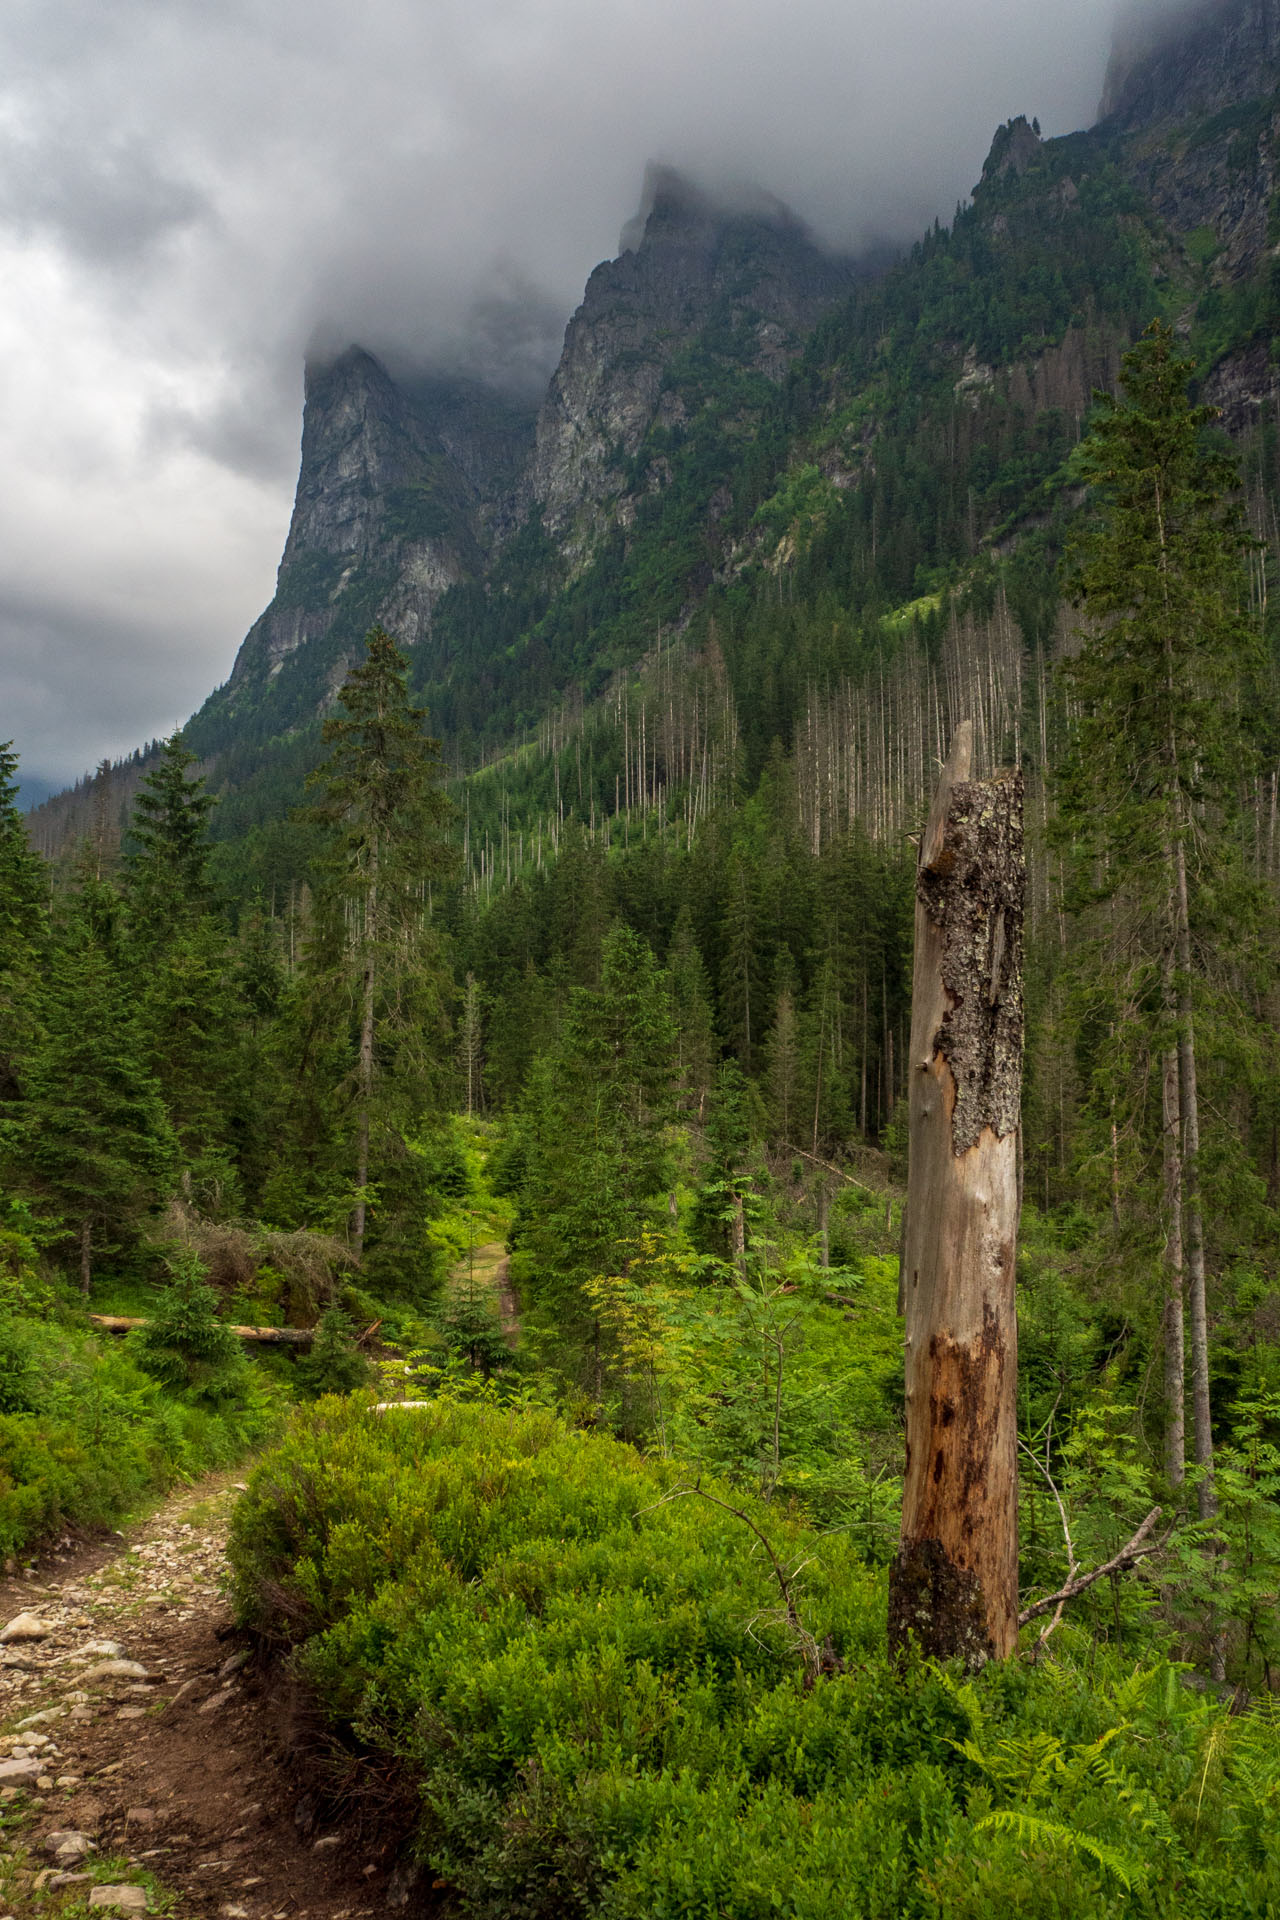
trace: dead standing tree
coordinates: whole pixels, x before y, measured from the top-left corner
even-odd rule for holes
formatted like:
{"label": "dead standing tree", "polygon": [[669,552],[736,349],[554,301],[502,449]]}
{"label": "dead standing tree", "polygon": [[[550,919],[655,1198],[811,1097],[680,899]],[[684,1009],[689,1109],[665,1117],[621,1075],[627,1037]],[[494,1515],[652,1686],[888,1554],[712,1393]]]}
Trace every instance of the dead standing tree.
{"label": "dead standing tree", "polygon": [[899,1290],[906,1329],[906,1474],[900,1547],[890,1577],[889,1640],[900,1651],[912,1640],[929,1656],[962,1658],[971,1668],[1014,1651],[1018,1634],[1015,1261],[1019,1203],[1019,1124],[1023,1033],[1022,938],[1024,875],[1021,772],[972,781],[973,727],[968,721],[958,727],[919,851],[910,1070],[908,1202]]}

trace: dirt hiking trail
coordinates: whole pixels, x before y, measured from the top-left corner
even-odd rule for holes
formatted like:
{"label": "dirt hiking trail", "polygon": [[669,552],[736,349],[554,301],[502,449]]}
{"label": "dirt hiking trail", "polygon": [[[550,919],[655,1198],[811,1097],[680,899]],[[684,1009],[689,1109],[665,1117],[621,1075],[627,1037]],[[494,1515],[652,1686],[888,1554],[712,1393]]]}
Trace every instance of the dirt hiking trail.
{"label": "dirt hiking trail", "polygon": [[230,1474],[181,1492],[125,1537],[45,1557],[32,1574],[0,1579],[0,1784],[0,1920],[41,1920],[64,1914],[154,1912],[188,1920],[354,1920],[406,1906],[394,1841],[368,1839],[354,1813],[325,1817],[297,1770],[297,1756],[314,1734],[301,1713],[257,1676],[248,1645],[234,1630],[223,1589],[225,1539],[238,1484]]}

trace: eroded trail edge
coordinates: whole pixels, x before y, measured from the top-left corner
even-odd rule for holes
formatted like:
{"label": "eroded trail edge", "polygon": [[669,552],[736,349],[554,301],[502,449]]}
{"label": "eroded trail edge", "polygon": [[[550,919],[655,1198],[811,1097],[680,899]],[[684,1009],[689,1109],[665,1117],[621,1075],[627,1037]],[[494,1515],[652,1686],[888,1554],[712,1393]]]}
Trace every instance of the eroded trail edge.
{"label": "eroded trail edge", "polygon": [[385,1840],[372,1844],[354,1825],[326,1824],[296,1767],[310,1732],[297,1706],[261,1680],[233,1624],[224,1591],[226,1530],[241,1486],[229,1475],[175,1497],[127,1537],[45,1560],[33,1575],[0,1581],[0,1809],[23,1816],[0,1840],[0,1920],[24,1920],[86,1903],[105,1914],[150,1911],[234,1920],[359,1920],[398,1903],[393,1846]]}

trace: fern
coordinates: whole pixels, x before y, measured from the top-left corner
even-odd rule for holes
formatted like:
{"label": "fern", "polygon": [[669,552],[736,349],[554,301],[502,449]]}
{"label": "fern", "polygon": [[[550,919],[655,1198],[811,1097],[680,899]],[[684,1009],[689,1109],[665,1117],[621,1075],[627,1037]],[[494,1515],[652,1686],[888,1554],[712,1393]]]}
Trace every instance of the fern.
{"label": "fern", "polygon": [[1074,1853],[1086,1855],[1119,1880],[1127,1892],[1146,1883],[1148,1869],[1142,1861],[1071,1827],[1014,1809],[992,1811],[976,1822],[976,1831],[992,1829],[1011,1834],[1023,1844],[1056,1844]]}

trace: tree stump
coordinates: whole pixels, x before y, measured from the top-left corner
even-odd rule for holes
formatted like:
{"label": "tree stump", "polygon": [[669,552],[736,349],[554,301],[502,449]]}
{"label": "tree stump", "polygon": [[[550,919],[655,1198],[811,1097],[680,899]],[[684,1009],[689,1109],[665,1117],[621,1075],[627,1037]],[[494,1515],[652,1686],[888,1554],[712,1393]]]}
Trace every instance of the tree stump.
{"label": "tree stump", "polygon": [[900,1653],[913,1641],[929,1657],[959,1657],[972,1669],[1014,1650],[1017,1638],[1016,1328],[1014,1290],[1019,1204],[1019,1132],[1023,1029],[1022,942],[1024,880],[1021,773],[1016,770],[982,781],[971,780],[973,728],[967,721],[957,731],[919,850],[910,1066],[908,1201],[899,1289],[905,1321],[906,1467],[900,1547],[890,1577],[889,1642]]}

